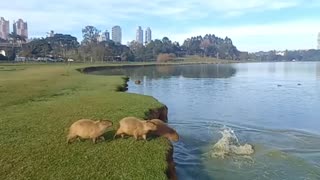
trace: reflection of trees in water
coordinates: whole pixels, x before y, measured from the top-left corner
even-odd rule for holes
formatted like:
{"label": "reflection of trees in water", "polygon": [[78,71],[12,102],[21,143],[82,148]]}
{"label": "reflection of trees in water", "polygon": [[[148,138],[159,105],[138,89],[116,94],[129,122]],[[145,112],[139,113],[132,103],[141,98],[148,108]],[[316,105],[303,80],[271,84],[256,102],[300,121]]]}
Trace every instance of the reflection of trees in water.
{"label": "reflection of trees in water", "polygon": [[161,74],[167,74],[168,75],[173,73],[175,69],[175,67],[173,66],[156,66],[157,73],[158,72]]}
{"label": "reflection of trees in water", "polygon": [[190,66],[182,67],[178,69],[179,73],[184,77],[189,78],[228,78],[234,76],[236,72],[236,69],[230,65],[201,65],[197,66]]}
{"label": "reflection of trees in water", "polygon": [[320,63],[317,63],[316,68],[316,79],[320,79]]}
{"label": "reflection of trees in water", "polygon": [[275,63],[272,63],[268,64],[268,71],[270,74],[274,74],[276,71],[276,64]]}
{"label": "reflection of trees in water", "polygon": [[182,76],[186,78],[228,78],[234,76],[236,73],[236,69],[231,65],[161,65],[159,66],[143,66],[137,67],[113,68],[97,72],[94,72],[94,74],[107,75],[126,75],[131,77],[135,79],[142,79],[145,75],[149,79],[168,78],[172,76]]}

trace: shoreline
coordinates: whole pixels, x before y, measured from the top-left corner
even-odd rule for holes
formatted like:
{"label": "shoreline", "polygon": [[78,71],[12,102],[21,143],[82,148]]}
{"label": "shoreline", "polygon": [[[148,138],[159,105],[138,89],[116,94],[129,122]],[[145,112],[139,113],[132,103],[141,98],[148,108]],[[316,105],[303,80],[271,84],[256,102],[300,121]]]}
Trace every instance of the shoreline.
{"label": "shoreline", "polygon": [[[158,108],[149,108],[149,109],[146,113],[145,111],[145,115],[144,119],[146,120],[155,119],[159,119],[166,123],[168,122],[168,107],[162,103],[157,100],[156,98],[152,97],[153,98],[161,104],[162,104],[162,106]],[[169,180],[177,180],[177,176],[176,172],[175,163],[173,158],[174,148],[172,143],[168,140],[167,140],[170,145],[170,147],[167,151],[166,155],[167,167],[166,172],[165,172]],[[117,91],[121,92],[125,92],[128,90],[128,86],[127,82],[129,81],[129,77],[123,77],[123,84],[120,86],[118,86]],[[85,70],[86,72],[86,67],[82,69],[77,69],[79,72],[84,73]],[[94,69],[93,71],[89,71],[91,72],[95,71]]]}
{"label": "shoreline", "polygon": [[[84,179],[101,179],[106,178],[115,179],[119,178],[128,179],[166,179],[171,178],[167,172],[170,172],[169,166],[170,152],[171,147],[166,138],[154,138],[147,141],[136,141],[132,138],[112,140],[118,120],[129,115],[143,119],[156,118],[166,119],[166,107],[153,97],[122,92],[126,91],[128,78],[121,76],[110,76],[106,77],[81,73],[75,69],[88,67],[88,64],[67,66],[62,64],[52,65],[27,65],[8,66],[0,64],[0,74],[1,78],[0,94],[3,98],[0,103],[1,113],[5,116],[0,120],[3,124],[1,129],[3,132],[0,137],[3,147],[0,152],[0,157],[5,165],[0,171],[0,176],[3,180],[9,177],[16,179],[27,178],[48,178],[52,177],[59,178],[69,178],[73,179],[81,176]],[[108,119],[114,122],[115,126],[105,134],[105,138],[110,140],[93,145],[90,141],[74,143],[67,146],[65,142],[66,130],[72,122],[82,118],[87,118],[95,120]],[[64,166],[56,166],[63,162]],[[32,153],[34,149],[38,152]]]}

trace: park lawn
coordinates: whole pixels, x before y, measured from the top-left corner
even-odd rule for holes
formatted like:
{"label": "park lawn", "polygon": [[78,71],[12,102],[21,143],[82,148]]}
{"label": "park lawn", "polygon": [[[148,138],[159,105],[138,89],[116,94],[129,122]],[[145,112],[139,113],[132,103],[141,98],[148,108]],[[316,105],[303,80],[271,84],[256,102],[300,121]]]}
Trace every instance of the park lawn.
{"label": "park lawn", "polygon": [[[112,140],[112,137],[120,119],[127,116],[136,116],[142,118],[146,117],[146,112],[151,108],[156,108],[163,106],[152,97],[115,91],[125,83],[122,76],[98,76],[79,73],[76,69],[86,65],[74,65],[70,67],[64,64],[56,65],[0,65],[0,179],[140,179],[167,179],[166,173],[167,165],[166,156],[170,146],[169,142],[163,138],[152,138],[147,141],[136,141],[132,138]],[[67,145],[66,138],[68,127],[75,121],[82,118],[99,119],[108,119],[114,122],[114,127],[105,136],[106,140],[95,144],[88,140]]]}

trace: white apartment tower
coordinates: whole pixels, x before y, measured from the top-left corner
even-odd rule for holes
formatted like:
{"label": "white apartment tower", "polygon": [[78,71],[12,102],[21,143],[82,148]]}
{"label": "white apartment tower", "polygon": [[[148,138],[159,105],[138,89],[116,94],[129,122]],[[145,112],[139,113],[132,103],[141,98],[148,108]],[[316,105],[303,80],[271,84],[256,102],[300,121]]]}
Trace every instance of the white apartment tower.
{"label": "white apartment tower", "polygon": [[152,32],[150,28],[151,27],[148,27],[145,32],[145,44],[147,44],[151,42],[152,38]]}
{"label": "white apartment tower", "polygon": [[110,34],[107,29],[104,33],[104,35],[106,40],[110,40]]}
{"label": "white apartment tower", "polygon": [[104,32],[100,33],[97,39],[99,43],[100,42],[110,40],[110,35],[108,31],[107,30]]}
{"label": "white apartment tower", "polygon": [[136,32],[136,40],[138,43],[143,44],[143,31],[141,27],[142,26],[139,26]]}
{"label": "white apartment tower", "polygon": [[13,33],[17,35],[19,35],[26,38],[27,40],[28,38],[28,27],[27,22],[25,22],[21,19],[19,19],[19,20],[13,23]]}
{"label": "white apartment tower", "polygon": [[9,21],[6,21],[2,16],[0,19],[0,38],[3,39],[7,40],[8,39],[9,31]]}
{"label": "white apartment tower", "polygon": [[122,35],[121,28],[120,26],[116,26],[112,27],[112,40],[116,43],[122,44],[121,43],[122,39]]}

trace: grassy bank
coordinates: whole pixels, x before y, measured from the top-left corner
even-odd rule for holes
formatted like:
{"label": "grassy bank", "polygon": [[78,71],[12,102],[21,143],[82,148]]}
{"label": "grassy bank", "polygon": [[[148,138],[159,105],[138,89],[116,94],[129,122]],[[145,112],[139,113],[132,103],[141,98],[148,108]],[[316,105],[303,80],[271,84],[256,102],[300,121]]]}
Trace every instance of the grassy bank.
{"label": "grassy bank", "polygon": [[91,141],[77,142],[70,145],[66,145],[66,138],[67,130],[71,123],[81,118],[100,119],[109,119],[113,121],[116,127],[119,120],[126,116],[144,117],[149,108],[156,108],[162,105],[153,98],[140,95],[121,92],[116,92],[119,86],[123,85],[124,81],[121,76],[98,76],[82,74],[75,70],[86,65],[74,65],[70,67],[63,65],[0,65],[0,179],[167,179],[166,172],[167,167],[166,154],[170,146],[166,140],[162,138],[151,139],[147,142],[143,141],[134,141],[133,138],[111,140],[114,130],[106,134],[106,141],[93,145]]}

